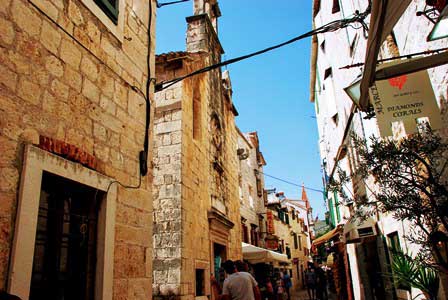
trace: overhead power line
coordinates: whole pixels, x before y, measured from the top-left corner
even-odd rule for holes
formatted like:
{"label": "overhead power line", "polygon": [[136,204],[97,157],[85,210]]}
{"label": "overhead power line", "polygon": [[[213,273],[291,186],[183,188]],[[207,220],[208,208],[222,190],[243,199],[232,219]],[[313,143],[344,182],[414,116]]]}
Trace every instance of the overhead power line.
{"label": "overhead power line", "polygon": [[186,75],[170,80],[156,84],[155,91],[158,92],[168,88],[181,81],[187,78],[203,73],[225,66],[256,56],[260,55],[293,43],[302,39],[322,33],[333,32],[350,26],[354,28],[354,24],[359,23],[365,34],[368,30],[367,26],[364,20],[370,13],[371,9],[371,5],[369,1],[369,5],[365,11],[360,14],[357,10],[352,17],[333,21],[320,27],[298,36],[287,41],[252,53],[217,63],[195,71]]}
{"label": "overhead power line", "polygon": [[258,173],[263,174],[264,176],[272,178],[285,183],[298,187],[302,187],[308,190],[314,191],[316,192],[325,193],[323,190],[312,188],[289,181],[272,175],[267,174],[263,172],[258,171]]}
{"label": "overhead power line", "polygon": [[160,3],[157,1],[157,8],[161,8],[161,7],[170,5],[191,1],[189,0],[177,0],[179,1],[175,1]]}

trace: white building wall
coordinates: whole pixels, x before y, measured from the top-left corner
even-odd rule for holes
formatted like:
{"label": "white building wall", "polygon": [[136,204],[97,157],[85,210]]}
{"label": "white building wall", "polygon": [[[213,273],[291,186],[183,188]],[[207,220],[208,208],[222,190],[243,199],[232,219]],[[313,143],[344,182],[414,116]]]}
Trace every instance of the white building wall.
{"label": "white building wall", "polygon": [[[320,153],[322,158],[326,163],[326,172],[330,176],[335,164],[335,160],[338,149],[341,144],[346,122],[349,115],[352,102],[342,89],[351,84],[362,71],[362,68],[338,69],[341,67],[364,61],[366,45],[366,40],[361,29],[348,28],[333,32],[317,35],[318,48],[315,96],[316,115],[318,124]],[[416,17],[416,12],[424,9],[425,1],[414,0],[395,27],[393,32],[396,40],[400,55],[441,48],[448,47],[448,39],[431,42],[425,40],[433,26],[425,17]],[[332,15],[333,1],[321,1],[320,12],[314,17],[315,28],[339,18],[350,16],[355,10],[364,11],[368,4],[368,0],[339,0],[341,11]],[[442,110],[444,121],[443,135],[448,137],[448,130],[446,112],[446,102],[448,98],[448,65],[438,67],[428,70],[439,106]],[[411,245],[404,238],[408,225],[397,221],[390,216],[380,215],[378,223],[379,229],[384,236],[394,232],[398,232],[403,250],[413,252],[417,250],[415,245]],[[363,119],[364,114],[355,113],[352,123],[352,131],[367,138],[373,135],[380,136],[375,118],[368,120]],[[347,249],[351,268],[351,274],[355,299],[362,299],[363,295],[359,273],[355,245],[348,245]],[[349,172],[349,166],[346,158],[338,162],[339,167]],[[341,209],[341,219],[349,217],[349,209]],[[332,66],[332,75],[324,80],[325,70]],[[382,51],[380,58],[389,57],[388,51]],[[337,112],[339,121],[334,123],[333,117]],[[368,180],[368,186],[374,189],[373,181]],[[417,295],[419,291],[413,291],[413,297]],[[325,50],[321,45],[325,40]]]}

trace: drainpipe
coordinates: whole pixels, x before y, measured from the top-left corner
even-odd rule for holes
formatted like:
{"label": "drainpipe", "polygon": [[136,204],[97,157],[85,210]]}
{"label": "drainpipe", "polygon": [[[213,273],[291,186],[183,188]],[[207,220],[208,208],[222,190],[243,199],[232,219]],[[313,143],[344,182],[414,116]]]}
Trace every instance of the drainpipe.
{"label": "drainpipe", "polygon": [[[310,69],[310,102],[314,103],[315,99],[315,91],[316,77],[317,57],[318,43],[316,34],[312,36],[311,48]],[[313,29],[315,28],[314,19],[315,15],[314,10],[316,6],[316,2],[321,0],[314,0],[313,6],[312,19],[313,17],[312,24]]]}

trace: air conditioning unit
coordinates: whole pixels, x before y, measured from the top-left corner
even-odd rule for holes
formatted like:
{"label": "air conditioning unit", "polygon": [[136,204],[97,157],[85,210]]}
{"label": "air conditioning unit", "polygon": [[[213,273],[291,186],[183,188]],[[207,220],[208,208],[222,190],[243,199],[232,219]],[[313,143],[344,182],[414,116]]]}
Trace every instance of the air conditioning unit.
{"label": "air conditioning unit", "polygon": [[362,222],[356,219],[352,219],[347,222],[344,226],[344,238],[346,244],[353,243],[357,243],[361,242],[364,238],[376,236],[377,234],[376,226],[376,222],[371,218],[370,218]]}

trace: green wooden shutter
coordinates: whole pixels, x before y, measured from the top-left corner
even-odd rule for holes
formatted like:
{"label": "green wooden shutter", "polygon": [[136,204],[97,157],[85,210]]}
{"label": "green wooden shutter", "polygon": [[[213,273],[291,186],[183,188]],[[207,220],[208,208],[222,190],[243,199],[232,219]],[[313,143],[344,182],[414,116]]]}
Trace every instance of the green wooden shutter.
{"label": "green wooden shutter", "polygon": [[103,11],[113,22],[115,24],[117,24],[118,20],[119,8],[119,0],[95,0],[95,2]]}

